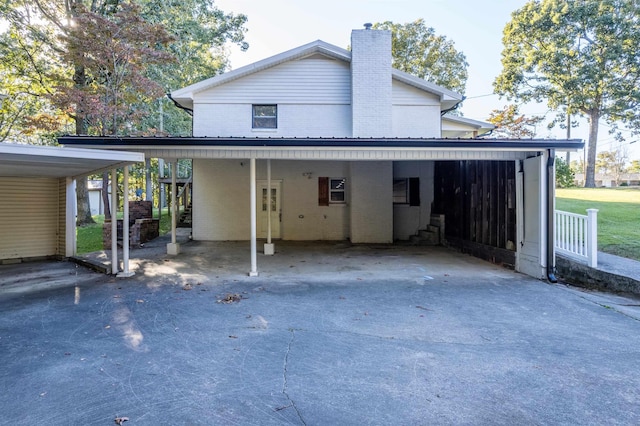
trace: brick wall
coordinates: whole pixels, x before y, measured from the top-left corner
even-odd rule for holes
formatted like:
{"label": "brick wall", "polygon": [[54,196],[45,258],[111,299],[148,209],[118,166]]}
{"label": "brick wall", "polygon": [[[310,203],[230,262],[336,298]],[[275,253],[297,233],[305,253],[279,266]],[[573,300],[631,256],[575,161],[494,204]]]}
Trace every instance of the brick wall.
{"label": "brick wall", "polygon": [[391,32],[384,30],[368,30],[353,30],[351,36],[352,59],[351,63],[352,105],[352,129],[353,137],[389,137],[393,136],[392,121],[392,66],[391,43]]}

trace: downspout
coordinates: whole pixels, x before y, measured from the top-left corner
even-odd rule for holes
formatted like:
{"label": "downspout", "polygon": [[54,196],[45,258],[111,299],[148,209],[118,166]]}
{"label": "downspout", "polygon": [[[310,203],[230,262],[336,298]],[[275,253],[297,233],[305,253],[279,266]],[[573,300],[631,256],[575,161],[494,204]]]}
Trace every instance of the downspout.
{"label": "downspout", "polygon": [[447,113],[456,110],[460,105],[466,98],[464,95],[460,101],[459,101],[453,106],[452,107],[445,110],[441,111],[441,117],[445,115]]}
{"label": "downspout", "polygon": [[179,103],[174,99],[172,97],[169,91],[168,93],[167,91],[166,95],[174,104],[176,107],[185,111],[191,116],[193,116],[193,109],[192,109],[185,107]]}
{"label": "downspout", "polygon": [[547,255],[547,278],[552,283],[557,283],[557,279],[555,275],[555,240],[554,238],[555,218],[555,150],[554,149],[548,149],[547,174]]}

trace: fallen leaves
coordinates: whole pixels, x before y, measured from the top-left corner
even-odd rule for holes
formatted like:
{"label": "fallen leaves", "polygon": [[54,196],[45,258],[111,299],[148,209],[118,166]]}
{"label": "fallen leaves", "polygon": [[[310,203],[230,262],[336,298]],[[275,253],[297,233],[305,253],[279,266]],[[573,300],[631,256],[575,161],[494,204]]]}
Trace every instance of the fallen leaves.
{"label": "fallen leaves", "polygon": [[217,303],[222,303],[229,304],[234,302],[238,302],[244,298],[241,294],[233,293],[228,293],[222,298],[217,300]]}

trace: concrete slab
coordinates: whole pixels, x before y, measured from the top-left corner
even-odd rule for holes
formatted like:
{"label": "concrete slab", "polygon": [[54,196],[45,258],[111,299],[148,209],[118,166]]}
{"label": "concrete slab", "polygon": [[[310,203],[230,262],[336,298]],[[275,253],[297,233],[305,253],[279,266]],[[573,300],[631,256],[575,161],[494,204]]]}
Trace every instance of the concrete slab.
{"label": "concrete slab", "polygon": [[0,407],[6,424],[113,424],[115,417],[128,416],[130,424],[232,424],[236,425],[325,424],[638,424],[640,420],[640,323],[636,299],[548,284],[449,250],[427,247],[350,246],[345,244],[278,243],[275,256],[259,256],[260,277],[246,277],[250,243],[184,243],[180,255],[155,254],[152,246],[130,252],[137,275],[126,280],[89,272],[79,274],[69,285],[19,293],[0,292],[0,373],[6,392],[0,393]]}

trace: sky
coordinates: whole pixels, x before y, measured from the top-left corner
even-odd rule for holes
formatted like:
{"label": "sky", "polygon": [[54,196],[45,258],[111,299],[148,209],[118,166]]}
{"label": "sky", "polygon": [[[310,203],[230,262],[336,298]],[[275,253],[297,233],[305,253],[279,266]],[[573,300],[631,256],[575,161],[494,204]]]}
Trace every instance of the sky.
{"label": "sky", "polygon": [[[454,42],[457,50],[464,53],[469,64],[466,97],[461,110],[465,117],[481,120],[486,120],[492,110],[504,107],[510,102],[493,94],[492,83],[501,70],[502,30],[511,17],[511,12],[523,6],[527,0],[324,0],[320,1],[300,0],[215,0],[216,5],[225,12],[242,13],[248,17],[245,39],[250,47],[245,53],[234,47],[229,48],[231,65],[234,69],[319,39],[343,48],[349,46],[351,29],[363,29],[363,24],[390,21],[397,23],[408,23],[420,18],[424,19],[426,25],[434,28],[436,33]],[[628,141],[620,145],[608,132],[608,128],[601,123],[598,145],[599,151],[623,148],[627,150],[629,159],[640,159],[640,141],[632,145],[628,142],[639,139],[626,134]],[[521,107],[520,112],[529,115],[546,115],[547,120],[537,128],[537,137],[552,138],[566,138],[566,131],[558,128],[550,131],[545,125],[555,117],[545,104],[530,104]],[[571,137],[586,140],[588,136],[588,124],[582,119],[579,127],[572,129]],[[583,156],[581,152],[572,155],[572,160]]]}

